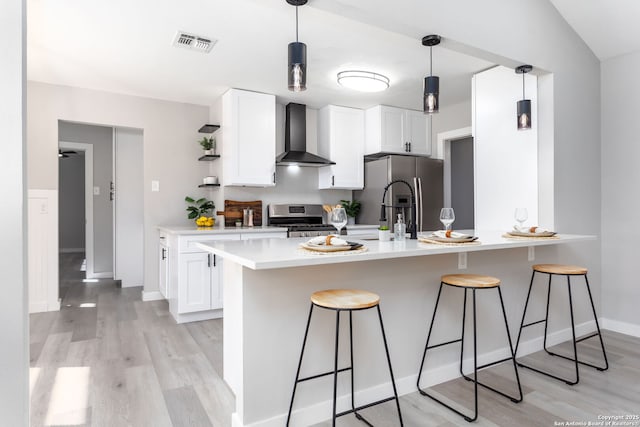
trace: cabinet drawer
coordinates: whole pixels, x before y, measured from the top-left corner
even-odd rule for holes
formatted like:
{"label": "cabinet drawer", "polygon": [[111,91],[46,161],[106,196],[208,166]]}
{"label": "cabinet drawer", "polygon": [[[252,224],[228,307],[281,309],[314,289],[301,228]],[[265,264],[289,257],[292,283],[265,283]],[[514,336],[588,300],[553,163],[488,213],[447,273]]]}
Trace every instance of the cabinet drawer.
{"label": "cabinet drawer", "polygon": [[219,241],[240,240],[240,234],[218,234],[216,235],[198,235],[180,236],[180,253],[204,252],[196,246],[196,243],[202,242]]}

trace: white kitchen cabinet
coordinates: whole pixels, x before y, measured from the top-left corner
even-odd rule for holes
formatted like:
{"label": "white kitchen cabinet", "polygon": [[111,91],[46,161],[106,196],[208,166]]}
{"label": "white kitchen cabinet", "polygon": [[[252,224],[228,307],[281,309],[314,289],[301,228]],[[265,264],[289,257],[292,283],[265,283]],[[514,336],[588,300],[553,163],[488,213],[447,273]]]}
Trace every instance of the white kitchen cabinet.
{"label": "white kitchen cabinet", "polygon": [[[213,308],[222,308],[221,304],[217,307],[212,307],[212,278],[214,272],[210,265],[212,265],[211,254],[202,252],[194,253],[181,254],[180,259],[179,285],[178,306],[178,312],[182,314],[200,311],[209,310]],[[215,273],[218,273],[217,268]]]}
{"label": "white kitchen cabinet", "polygon": [[365,110],[365,154],[385,153],[419,155],[426,156],[431,155],[430,131],[430,119],[420,111],[402,109],[400,108],[380,105]]}
{"label": "white kitchen cabinet", "polygon": [[363,110],[330,105],[320,109],[318,116],[318,155],[330,159],[337,164],[319,168],[318,175],[320,189],[362,189],[364,185],[364,155],[365,133],[365,114]]}
{"label": "white kitchen cabinet", "polygon": [[231,89],[222,96],[222,134],[223,186],[250,186],[267,187],[275,185],[276,130],[275,95],[265,94],[235,89]]}

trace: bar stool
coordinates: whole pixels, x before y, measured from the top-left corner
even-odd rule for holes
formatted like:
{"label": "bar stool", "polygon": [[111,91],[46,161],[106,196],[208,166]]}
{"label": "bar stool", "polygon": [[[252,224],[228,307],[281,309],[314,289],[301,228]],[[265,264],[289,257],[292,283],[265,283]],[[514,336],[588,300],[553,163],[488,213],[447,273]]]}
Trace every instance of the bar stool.
{"label": "bar stool", "polygon": [[[361,290],[339,289],[341,290],[325,290],[313,293],[311,297],[311,304],[294,385],[286,425],[289,426],[296,390],[298,383],[330,375],[334,375],[333,388],[333,402],[332,425],[335,426],[336,418],[352,413],[361,421],[368,425],[372,426],[358,411],[395,399],[397,408],[400,425],[403,426],[403,422],[397,392],[385,333],[379,304],[380,298],[377,294]],[[393,390],[393,396],[371,403],[357,407],[355,406],[354,397],[353,329],[352,315],[354,311],[367,310],[375,307],[377,311]],[[314,307],[336,311],[336,317],[334,367],[332,371],[303,378],[299,377],[310,324]],[[349,312],[350,367],[338,369],[338,353],[340,315],[342,311]],[[337,384],[337,373],[351,371],[351,409],[336,414]]]}
{"label": "bar stool", "polygon": [[[575,366],[575,380],[566,379],[527,365],[518,361],[518,366],[526,368],[564,382],[569,385],[576,385],[579,381],[579,372],[578,365],[581,364],[592,367],[600,371],[608,370],[608,362],[602,337],[599,326],[587,276],[587,268],[578,266],[557,264],[538,264],[532,266],[533,271],[523,313],[520,329],[518,335],[515,352],[517,352],[522,332],[524,328],[545,322],[543,347],[546,353],[574,362]],[[572,333],[572,340],[574,357],[572,358],[552,352],[547,349],[547,332],[550,296],[552,279],[554,275],[566,276],[567,280],[567,287],[569,298],[569,303]],[[590,335],[576,339],[571,286],[571,276],[584,276],[586,287],[589,297],[597,331]],[[544,319],[525,324],[525,319],[534,280],[536,272],[549,275],[547,295],[546,313]],[[605,364],[606,366],[602,367],[578,360],[577,351],[577,343],[593,337],[598,335]]]}
{"label": "bar stool", "polygon": [[[500,280],[496,277],[468,274],[453,274],[442,276],[434,310],[418,375],[417,386],[418,390],[421,394],[430,398],[463,417],[466,421],[471,422],[476,420],[478,416],[478,385],[508,398],[515,403],[521,402],[523,397],[511,339],[505,310],[500,288]],[[474,396],[475,408],[473,418],[467,415],[429,394],[419,386],[425,361],[428,350],[447,345],[461,342],[460,363],[459,367],[461,376],[468,381],[474,381]],[[477,337],[476,304],[476,290],[497,288],[502,310],[511,356],[506,358],[483,365],[477,367]],[[464,289],[464,295],[461,338],[454,340],[433,345],[429,344],[443,285],[455,287]],[[519,397],[514,397],[478,381],[477,376],[478,370],[504,362],[512,359],[519,393]],[[473,321],[473,352],[474,374],[472,378],[463,373],[462,365],[463,359],[467,294],[470,289],[472,293]]]}

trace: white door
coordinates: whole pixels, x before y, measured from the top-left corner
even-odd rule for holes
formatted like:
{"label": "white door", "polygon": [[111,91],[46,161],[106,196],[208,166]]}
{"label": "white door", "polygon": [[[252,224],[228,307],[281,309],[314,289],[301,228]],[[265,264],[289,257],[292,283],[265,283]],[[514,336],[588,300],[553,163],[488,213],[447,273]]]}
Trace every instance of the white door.
{"label": "white door", "polygon": [[186,313],[207,310],[211,309],[211,272],[213,259],[213,255],[205,252],[191,253],[181,254],[180,259],[179,271],[178,310],[179,313]]}
{"label": "white door", "polygon": [[143,134],[142,130],[119,128],[114,128],[114,183],[115,189],[114,212],[114,279],[122,281],[122,287],[144,286],[143,266],[144,262],[144,250],[143,239],[144,235],[143,178]]}
{"label": "white door", "polygon": [[405,116],[406,120],[405,137],[410,144],[409,148],[411,154],[420,155],[431,155],[431,149],[429,141],[429,123],[428,116],[424,115],[424,113],[420,111],[407,110]]}
{"label": "white door", "polygon": [[403,153],[407,151],[405,147],[406,137],[403,130],[404,126],[404,110],[399,108],[383,106],[381,110],[382,138],[381,151],[396,153]]}

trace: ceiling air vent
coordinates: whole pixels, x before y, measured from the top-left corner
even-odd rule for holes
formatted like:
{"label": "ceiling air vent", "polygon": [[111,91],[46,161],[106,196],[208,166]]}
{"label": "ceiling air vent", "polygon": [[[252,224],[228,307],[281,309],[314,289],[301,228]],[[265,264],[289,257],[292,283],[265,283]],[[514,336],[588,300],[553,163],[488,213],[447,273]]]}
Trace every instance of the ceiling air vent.
{"label": "ceiling air vent", "polygon": [[209,53],[215,44],[216,44],[217,40],[212,39],[192,34],[187,33],[182,31],[178,31],[175,36],[173,42],[173,46],[183,48],[200,52],[205,53]]}

